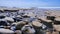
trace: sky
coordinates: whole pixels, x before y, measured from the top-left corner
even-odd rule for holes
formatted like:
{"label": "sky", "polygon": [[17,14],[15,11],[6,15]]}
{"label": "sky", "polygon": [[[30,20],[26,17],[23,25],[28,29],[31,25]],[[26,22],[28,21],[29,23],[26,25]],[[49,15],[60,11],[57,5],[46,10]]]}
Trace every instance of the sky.
{"label": "sky", "polygon": [[0,0],[0,6],[4,6],[11,7],[19,7],[23,8],[34,7],[60,7],[60,0]]}

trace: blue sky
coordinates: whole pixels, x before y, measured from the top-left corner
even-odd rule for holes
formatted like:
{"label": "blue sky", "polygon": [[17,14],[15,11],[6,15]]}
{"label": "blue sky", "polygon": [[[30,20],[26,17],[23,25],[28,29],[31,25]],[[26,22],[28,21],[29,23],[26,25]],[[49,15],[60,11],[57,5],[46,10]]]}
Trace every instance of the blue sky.
{"label": "blue sky", "polygon": [[60,0],[0,0],[0,6],[4,6],[11,7],[24,7],[22,8],[31,7],[60,7]]}

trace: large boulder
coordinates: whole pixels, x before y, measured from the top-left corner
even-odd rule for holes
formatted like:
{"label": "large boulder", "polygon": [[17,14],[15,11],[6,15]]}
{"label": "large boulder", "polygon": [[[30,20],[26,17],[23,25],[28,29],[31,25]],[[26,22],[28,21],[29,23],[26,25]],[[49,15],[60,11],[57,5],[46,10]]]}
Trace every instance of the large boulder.
{"label": "large boulder", "polygon": [[35,34],[35,31],[33,27],[29,25],[24,25],[21,30],[22,30],[23,34]]}
{"label": "large boulder", "polygon": [[60,17],[56,17],[54,20],[54,24],[60,24]]}
{"label": "large boulder", "polygon": [[9,21],[14,22],[14,19],[9,17],[5,17],[5,20]]}
{"label": "large boulder", "polygon": [[21,29],[27,22],[20,21],[22,22],[17,22],[16,30],[21,30]]}
{"label": "large boulder", "polygon": [[34,26],[41,27],[42,25],[40,22],[36,21],[32,21],[32,23]]}
{"label": "large boulder", "polygon": [[14,31],[7,29],[0,28],[0,33],[5,34],[13,34],[14,32]]}

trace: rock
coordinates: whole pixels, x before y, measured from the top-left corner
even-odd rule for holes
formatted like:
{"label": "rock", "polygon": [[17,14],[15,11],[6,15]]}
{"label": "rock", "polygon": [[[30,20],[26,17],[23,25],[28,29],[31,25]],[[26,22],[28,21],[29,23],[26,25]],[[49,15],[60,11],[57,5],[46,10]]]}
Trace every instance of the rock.
{"label": "rock", "polygon": [[14,32],[14,31],[7,29],[0,28],[0,33],[7,34],[13,34]]}

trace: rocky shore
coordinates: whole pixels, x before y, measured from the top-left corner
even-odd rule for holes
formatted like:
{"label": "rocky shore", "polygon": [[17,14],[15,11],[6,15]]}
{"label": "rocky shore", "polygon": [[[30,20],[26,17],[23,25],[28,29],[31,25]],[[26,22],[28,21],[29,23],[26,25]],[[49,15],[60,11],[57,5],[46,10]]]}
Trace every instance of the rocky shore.
{"label": "rocky shore", "polygon": [[0,34],[60,34],[60,17],[59,13],[60,15],[60,10],[56,10],[44,9],[33,8],[29,9],[21,9],[17,10],[19,9],[13,9],[15,8],[11,9],[12,8],[8,9],[5,8],[4,10],[0,9]]}

